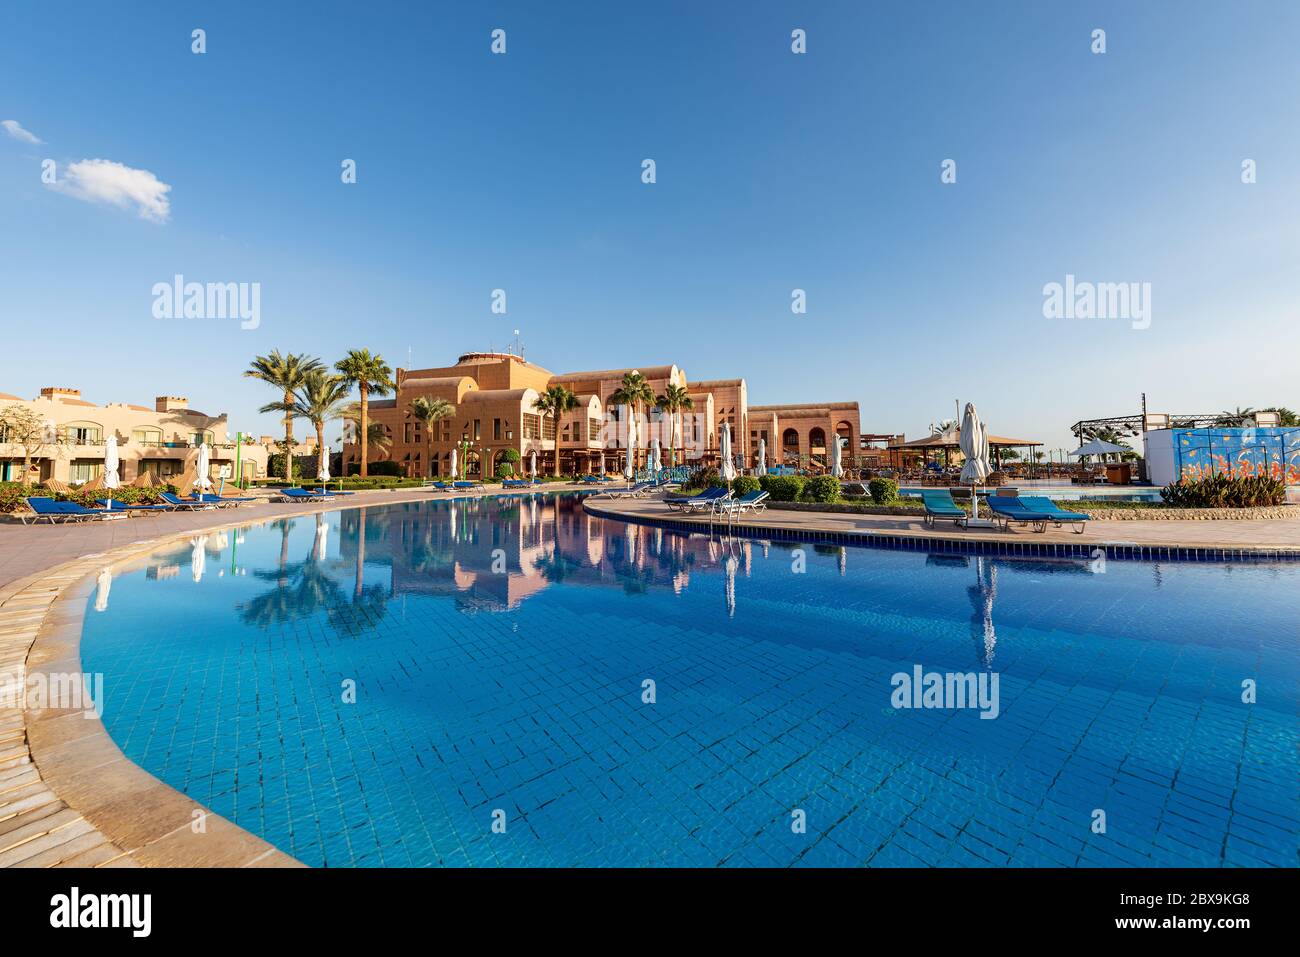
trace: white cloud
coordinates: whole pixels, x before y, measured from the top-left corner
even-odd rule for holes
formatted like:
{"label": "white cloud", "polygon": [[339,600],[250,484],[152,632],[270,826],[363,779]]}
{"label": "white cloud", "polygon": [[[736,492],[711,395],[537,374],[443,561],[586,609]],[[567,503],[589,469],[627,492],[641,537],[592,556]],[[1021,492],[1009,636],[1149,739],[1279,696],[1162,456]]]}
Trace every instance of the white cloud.
{"label": "white cloud", "polygon": [[43,141],[21,126],[20,122],[10,119],[0,121],[0,124],[11,137],[30,144],[37,145],[42,143]]}
{"label": "white cloud", "polygon": [[134,208],[141,218],[160,223],[168,221],[170,214],[170,204],[167,194],[173,187],[160,181],[151,171],[132,168],[116,162],[102,159],[87,159],[70,164],[52,188],[71,196],[90,202],[107,203],[126,209]]}

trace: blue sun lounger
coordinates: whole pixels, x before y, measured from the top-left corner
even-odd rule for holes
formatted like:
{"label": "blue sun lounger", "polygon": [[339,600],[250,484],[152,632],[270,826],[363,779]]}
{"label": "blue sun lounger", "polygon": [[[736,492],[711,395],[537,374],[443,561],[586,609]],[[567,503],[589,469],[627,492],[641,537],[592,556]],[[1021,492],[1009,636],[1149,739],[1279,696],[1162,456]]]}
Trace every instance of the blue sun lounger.
{"label": "blue sun lounger", "polygon": [[104,508],[104,512],[120,512],[124,513],[135,512],[141,512],[156,513],[170,510],[167,505],[163,505],[132,503],[127,503],[111,499],[96,499],[96,503]]}
{"label": "blue sun lounger", "polygon": [[925,518],[924,523],[932,528],[937,520],[951,520],[960,525],[964,525],[968,517],[964,509],[956,505],[949,490],[922,490],[921,496],[925,511]]}
{"label": "blue sun lounger", "polygon": [[1029,508],[1023,501],[1016,497],[1003,495],[989,495],[986,501],[1001,530],[1009,531],[1012,522],[1031,525],[1036,532],[1045,532],[1047,523],[1052,517],[1043,512]]}
{"label": "blue sun lounger", "polygon": [[319,502],[328,500],[328,496],[315,490],[308,490],[297,488],[284,488],[279,491],[279,495],[282,501]]}
{"label": "blue sun lounger", "polygon": [[710,509],[720,500],[730,497],[732,493],[730,488],[723,486],[712,486],[698,495],[692,496],[666,498],[665,503],[671,509],[679,511],[693,511],[703,509]]}
{"label": "blue sun lounger", "polygon": [[[35,515],[29,516],[20,513],[19,518],[26,525],[30,519],[37,523],[44,520],[52,524],[102,519],[109,516],[104,510],[90,509],[70,501],[57,501],[48,497],[33,496],[26,499],[28,506]],[[126,514],[124,509],[119,514],[124,518]]]}
{"label": "blue sun lounger", "polygon": [[453,488],[458,491],[467,490],[482,489],[483,485],[480,483],[475,481],[457,481],[453,483]]}
{"label": "blue sun lounger", "polygon": [[607,495],[612,498],[639,498],[655,486],[653,482],[641,482],[634,485],[621,489],[610,489],[597,494]]}
{"label": "blue sun lounger", "polygon": [[163,502],[172,510],[188,510],[209,509],[217,507],[213,503],[200,501],[193,499],[183,499],[171,492],[162,492],[160,496]]}
{"label": "blue sun lounger", "polygon": [[1046,497],[1036,496],[1021,496],[1019,500],[1029,509],[1047,515],[1058,528],[1064,524],[1070,524],[1076,533],[1082,534],[1091,516],[1086,513],[1065,511],[1057,506]]}
{"label": "blue sun lounger", "polygon": [[254,497],[223,497],[215,494],[207,493],[192,493],[190,497],[193,501],[201,503],[214,505],[219,508],[235,506],[241,503],[256,501]]}

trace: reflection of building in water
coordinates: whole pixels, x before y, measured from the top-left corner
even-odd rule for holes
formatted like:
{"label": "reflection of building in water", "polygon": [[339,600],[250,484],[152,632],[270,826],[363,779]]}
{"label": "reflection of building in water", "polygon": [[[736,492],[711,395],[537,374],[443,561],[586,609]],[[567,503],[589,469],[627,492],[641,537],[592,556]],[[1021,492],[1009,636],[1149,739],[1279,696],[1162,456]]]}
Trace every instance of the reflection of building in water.
{"label": "reflection of building in water", "polygon": [[163,580],[175,577],[180,574],[180,566],[176,564],[168,564],[166,565],[150,565],[146,570],[146,579],[153,580]]}
{"label": "reflection of building in water", "polygon": [[[390,567],[392,593],[453,596],[466,606],[494,610],[512,609],[555,582],[615,587],[634,592],[659,587],[681,592],[689,583],[691,569],[721,567],[726,550],[707,535],[671,533],[654,527],[607,521],[586,515],[576,498],[540,494],[443,501],[431,506],[418,503],[383,509],[341,513],[340,559]],[[748,575],[751,559],[749,542],[732,542],[729,552]]]}

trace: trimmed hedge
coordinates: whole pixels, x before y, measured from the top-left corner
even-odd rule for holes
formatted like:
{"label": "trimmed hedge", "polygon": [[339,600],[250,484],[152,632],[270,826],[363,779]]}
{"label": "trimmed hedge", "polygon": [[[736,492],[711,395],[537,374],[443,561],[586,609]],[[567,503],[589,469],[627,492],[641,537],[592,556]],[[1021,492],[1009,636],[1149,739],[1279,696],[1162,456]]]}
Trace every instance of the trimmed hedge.
{"label": "trimmed hedge", "polygon": [[[71,501],[86,507],[96,507],[96,499],[109,497],[109,490],[73,491],[66,493],[54,492],[40,485],[27,486],[17,482],[2,482],[0,486],[0,514],[9,514],[26,510],[26,497],[47,497],[62,501]],[[112,497],[115,501],[131,504],[154,504],[160,501],[162,491],[175,491],[174,486],[146,489],[130,486],[122,486],[112,491]]]}
{"label": "trimmed hedge", "polygon": [[880,505],[886,505],[895,501],[898,497],[898,485],[895,480],[884,478],[872,478],[867,485],[873,503]]}
{"label": "trimmed hedge", "polygon": [[805,481],[802,476],[789,476],[767,475],[760,478],[760,485],[763,490],[768,492],[771,499],[778,502],[791,502],[799,500]]}
{"label": "trimmed hedge", "polygon": [[755,477],[742,475],[737,477],[732,481],[731,486],[734,495],[740,497],[753,492],[759,491],[761,487],[759,479]]}
{"label": "trimmed hedge", "polygon": [[820,475],[810,478],[805,482],[799,498],[800,501],[822,503],[835,503],[841,498],[841,487],[838,479],[830,475]]}

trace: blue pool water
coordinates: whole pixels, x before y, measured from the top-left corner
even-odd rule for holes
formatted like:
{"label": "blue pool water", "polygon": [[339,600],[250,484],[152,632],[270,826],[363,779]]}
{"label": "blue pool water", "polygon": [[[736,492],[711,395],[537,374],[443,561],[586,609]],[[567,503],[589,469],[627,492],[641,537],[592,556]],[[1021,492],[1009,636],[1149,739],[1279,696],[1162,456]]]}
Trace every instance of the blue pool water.
{"label": "blue pool water", "polygon": [[[1300,565],[1041,562],[711,538],[587,517],[576,497],[523,496],[351,509],[208,536],[115,571],[107,595],[90,597],[82,649],[85,670],[104,673],[106,728],[132,761],[310,865],[832,865],[1296,866],[1299,834]],[[983,720],[978,709],[893,708],[891,677],[923,670],[999,676],[999,716]],[[1257,704],[1241,701],[1246,680],[1257,682]]]}

